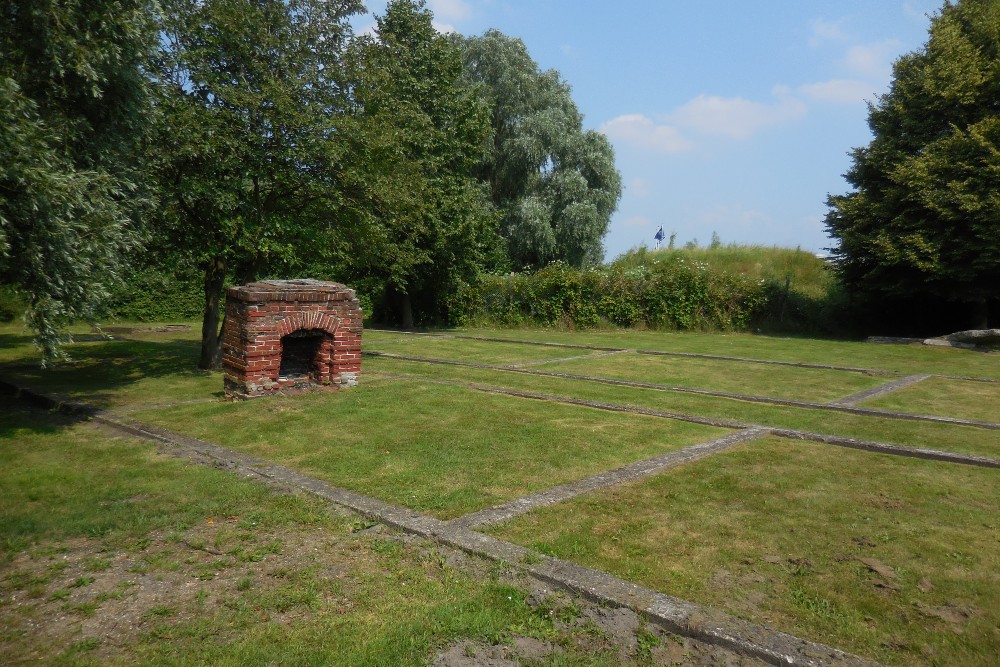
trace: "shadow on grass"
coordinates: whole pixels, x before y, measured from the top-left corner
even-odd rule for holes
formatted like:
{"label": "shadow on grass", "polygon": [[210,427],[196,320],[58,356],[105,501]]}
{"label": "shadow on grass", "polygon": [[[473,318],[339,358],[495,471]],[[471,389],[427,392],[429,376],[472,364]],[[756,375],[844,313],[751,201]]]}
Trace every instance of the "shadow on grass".
{"label": "shadow on grass", "polygon": [[7,362],[0,364],[0,378],[11,384],[26,387],[39,392],[67,397],[103,408],[135,404],[160,404],[200,398],[222,398],[222,382],[219,373],[197,369],[199,343],[193,340],[154,341],[131,339],[118,339],[82,342],[69,346],[71,361],[57,362],[44,370],[35,361],[28,337],[0,333],[0,345],[16,345],[23,348],[24,353],[16,357],[7,356]]}

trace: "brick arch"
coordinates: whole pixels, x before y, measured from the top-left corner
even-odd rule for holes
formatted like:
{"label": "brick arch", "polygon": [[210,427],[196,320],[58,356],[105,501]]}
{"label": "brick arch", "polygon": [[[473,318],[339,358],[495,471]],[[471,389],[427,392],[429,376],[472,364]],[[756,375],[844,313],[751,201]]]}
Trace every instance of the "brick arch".
{"label": "brick arch", "polygon": [[314,330],[321,330],[334,337],[340,324],[340,319],[318,311],[291,313],[279,322],[276,327],[280,338],[301,329]]}

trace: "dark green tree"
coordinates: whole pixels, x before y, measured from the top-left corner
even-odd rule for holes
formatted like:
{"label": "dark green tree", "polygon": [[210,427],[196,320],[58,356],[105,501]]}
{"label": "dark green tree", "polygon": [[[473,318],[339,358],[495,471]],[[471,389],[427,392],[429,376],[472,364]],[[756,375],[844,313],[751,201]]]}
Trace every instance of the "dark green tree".
{"label": "dark green tree", "polygon": [[359,0],[164,0],[161,46],[156,72],[156,131],[150,151],[163,201],[161,231],[164,245],[179,250],[203,270],[205,300],[200,368],[216,366],[220,347],[220,304],[227,275],[241,282],[255,279],[274,266],[293,266],[303,256],[329,246],[327,235],[335,226],[338,192],[347,146],[338,124],[350,102],[343,76],[343,55],[351,33],[347,19],[364,8]]}
{"label": "dark green tree", "polygon": [[539,267],[557,259],[575,266],[597,263],[603,260],[603,239],[621,194],[621,177],[615,167],[613,149],[604,134],[582,130],[582,116],[571,97],[570,88],[554,70],[541,71],[522,41],[492,30],[480,37],[457,38],[463,49],[464,75],[468,83],[477,89],[490,108],[492,133],[474,172],[489,187],[493,203],[502,213],[501,233],[507,244],[513,267]]}
{"label": "dark green tree", "polygon": [[143,0],[96,0],[86,3],[45,0],[11,0],[0,5],[0,282],[14,286],[28,298],[27,320],[43,353],[43,364],[59,355],[63,326],[76,318],[92,319],[124,266],[123,257],[139,240],[138,212],[143,201],[137,169],[138,143],[144,129],[148,98],[143,69],[155,40],[153,3]]}
{"label": "dark green tree", "polygon": [[357,158],[355,179],[366,203],[350,250],[352,272],[381,292],[388,315],[407,328],[417,320],[439,319],[445,315],[448,298],[462,281],[471,280],[483,265],[495,241],[496,218],[484,188],[470,175],[489,130],[485,104],[461,82],[461,54],[455,45],[432,27],[432,16],[422,1],[392,0],[377,21],[375,36],[360,38],[354,46]]}
{"label": "dark green tree", "polygon": [[869,122],[874,138],[868,146],[853,150],[853,166],[845,176],[855,191],[828,199],[827,230],[840,244],[834,249],[837,271],[845,284],[858,293],[888,297],[929,297],[968,304],[974,327],[988,327],[990,301],[1000,297],[1000,4],[992,0],[961,0],[947,3],[932,19],[926,46],[902,57],[894,64],[892,88],[869,108]]}

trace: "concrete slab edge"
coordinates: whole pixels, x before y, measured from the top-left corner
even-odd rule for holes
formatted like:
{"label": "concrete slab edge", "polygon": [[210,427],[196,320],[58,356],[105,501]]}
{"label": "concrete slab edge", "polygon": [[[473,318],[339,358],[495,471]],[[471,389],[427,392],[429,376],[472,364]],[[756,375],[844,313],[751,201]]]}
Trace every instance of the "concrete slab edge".
{"label": "concrete slab edge", "polygon": [[[695,358],[752,363],[767,365],[775,365],[824,370],[830,370],[877,375],[898,375],[898,372],[881,369],[818,364],[810,363],[750,358],[735,356],[655,350],[591,346],[586,345],[489,337],[470,336],[458,334],[439,334],[427,332],[412,332],[378,329],[367,329],[371,331],[431,337],[450,338],[541,346],[608,351],[609,352],[634,352],[638,354]],[[991,383],[1000,383],[1000,378],[989,378],[970,376],[948,375],[932,375],[930,376],[949,379]]]}
{"label": "concrete slab edge", "polygon": [[419,363],[456,366],[563,379],[584,381],[610,385],[698,395],[779,406],[841,412],[863,416],[870,416],[907,421],[920,421],[965,426],[990,430],[1000,430],[1000,423],[986,422],[941,416],[907,413],[835,403],[822,403],[709,390],[686,387],[665,385],[602,377],[581,375],[452,360],[446,360],[378,352],[363,352],[363,355]]}
{"label": "concrete slab edge", "polygon": [[832,402],[833,405],[840,405],[853,406],[862,401],[889,394],[900,389],[911,386],[929,378],[933,376],[926,374],[917,374],[908,376],[850,395]]}
{"label": "concrete slab edge", "polygon": [[448,524],[468,528],[479,528],[496,525],[541,507],[556,504],[586,493],[639,480],[678,466],[724,451],[740,443],[747,442],[768,434],[769,430],[752,428],[731,433],[721,437],[669,452],[656,457],[636,462],[586,478],[547,489],[538,493],[523,497],[454,519]]}
{"label": "concrete slab edge", "polygon": [[242,470],[272,486],[299,489],[407,533],[430,539],[465,552],[508,564],[543,582],[583,596],[591,601],[615,607],[628,607],[665,630],[727,648],[741,654],[755,657],[775,665],[810,667],[824,665],[874,666],[878,663],[820,644],[801,639],[633,584],[609,574],[540,554],[532,550],[432,518],[404,508],[337,487],[278,465],[152,425],[126,419],[82,402],[65,400],[0,380],[0,391],[35,405],[85,417],[119,431],[170,446],[182,454],[186,451],[213,460],[219,467]]}
{"label": "concrete slab edge", "polygon": [[976,455],[921,448],[917,448],[826,434],[816,433],[765,425],[702,417],[680,413],[667,412],[625,405],[611,404],[562,396],[514,390],[473,383],[419,376],[395,375],[394,377],[414,379],[466,387],[477,391],[537,400],[546,400],[602,410],[642,415],[734,429],[762,429],[774,436],[790,439],[819,442],[831,445],[864,450],[877,453],[983,467],[1000,468],[1000,459]]}

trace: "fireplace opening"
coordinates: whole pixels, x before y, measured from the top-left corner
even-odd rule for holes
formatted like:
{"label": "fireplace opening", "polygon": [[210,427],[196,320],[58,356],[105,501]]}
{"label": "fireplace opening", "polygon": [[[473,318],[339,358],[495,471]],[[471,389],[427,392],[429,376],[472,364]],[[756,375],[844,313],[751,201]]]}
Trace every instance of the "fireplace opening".
{"label": "fireplace opening", "polygon": [[319,330],[298,330],[281,338],[281,345],[282,349],[279,372],[279,380],[307,380],[312,379],[316,372],[315,360],[324,339],[324,332]]}

